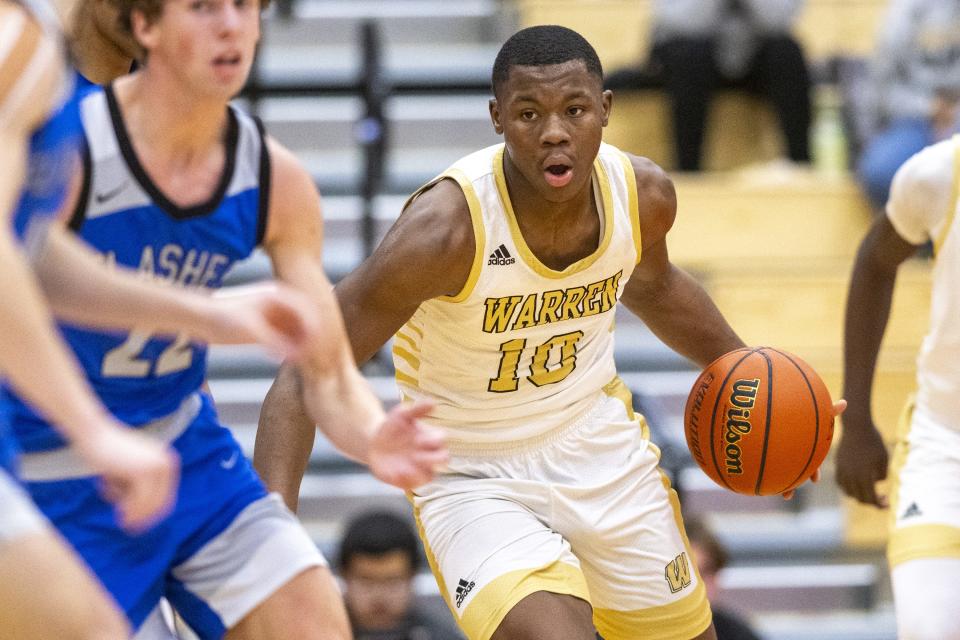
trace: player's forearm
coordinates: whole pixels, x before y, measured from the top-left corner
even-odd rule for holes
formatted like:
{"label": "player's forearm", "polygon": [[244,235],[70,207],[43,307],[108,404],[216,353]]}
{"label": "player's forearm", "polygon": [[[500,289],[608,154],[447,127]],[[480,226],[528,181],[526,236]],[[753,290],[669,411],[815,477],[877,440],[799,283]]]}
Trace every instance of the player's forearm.
{"label": "player's forearm", "polygon": [[284,364],[265,398],[260,415],[253,459],[254,466],[269,489],[278,492],[291,510],[297,511],[300,486],[315,442],[316,427],[304,409],[298,375],[292,364]]}
{"label": "player's forearm", "polygon": [[45,246],[35,265],[35,270],[52,309],[58,318],[68,322],[94,328],[125,329],[136,327],[159,333],[176,333],[182,330],[201,337],[210,314],[211,302],[207,295],[166,284],[156,280],[148,281],[130,270],[121,268],[107,268],[97,256],[59,228],[51,228]]}
{"label": "player's forearm", "polygon": [[382,406],[367,382],[350,361],[350,366],[341,366],[336,372],[329,372],[309,382],[305,379],[312,389],[313,397],[311,408],[317,426],[336,448],[347,457],[364,464],[369,464],[369,450],[372,439],[385,416]]}
{"label": "player's forearm", "polygon": [[897,270],[882,267],[870,259],[867,250],[861,249],[857,257],[851,279],[846,307],[844,335],[844,386],[843,397],[847,399],[849,404],[844,421],[844,425],[868,424],[872,392],[872,385],[878,354],[889,316]]}
{"label": "player's forearm", "polygon": [[5,302],[0,307],[0,369],[19,394],[38,409],[72,442],[94,436],[109,420],[107,412],[97,400],[83,376],[78,364],[59,334],[46,307],[33,274],[27,264],[25,257],[13,244],[7,235],[0,239],[0,271],[5,275],[0,280],[0,296]]}
{"label": "player's forearm", "polygon": [[[745,346],[701,286],[689,274],[672,265],[666,274],[652,282],[630,300],[625,300],[625,304],[669,347],[702,367],[725,353]],[[629,282],[628,287],[633,286],[635,282]]]}

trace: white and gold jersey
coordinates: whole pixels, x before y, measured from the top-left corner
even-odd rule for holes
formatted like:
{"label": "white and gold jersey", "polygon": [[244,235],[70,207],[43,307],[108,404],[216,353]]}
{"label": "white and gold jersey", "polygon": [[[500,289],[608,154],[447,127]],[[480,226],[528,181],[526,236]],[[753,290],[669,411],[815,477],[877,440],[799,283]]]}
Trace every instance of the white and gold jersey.
{"label": "white and gold jersey", "polygon": [[601,219],[601,235],[598,250],[559,272],[542,264],[524,242],[510,201],[503,172],[503,145],[492,146],[463,158],[433,181],[452,178],[460,185],[469,204],[476,241],[476,254],[466,285],[458,295],[425,301],[396,335],[393,352],[398,385],[405,397],[430,399],[437,404],[429,422],[445,427],[451,444],[496,445],[538,438],[577,418],[602,396],[604,387],[614,381],[613,334],[615,306],[641,254],[635,175],[628,157],[614,147],[603,144],[594,165],[593,189]]}
{"label": "white and gold jersey", "polygon": [[926,148],[912,157],[898,172],[893,182],[890,199],[887,205],[887,217],[900,236],[916,245],[933,240],[936,258],[933,267],[929,331],[923,341],[917,360],[917,408],[939,423],[960,431],[960,313],[960,229],[957,224],[958,194],[960,183],[960,138],[956,137]]}

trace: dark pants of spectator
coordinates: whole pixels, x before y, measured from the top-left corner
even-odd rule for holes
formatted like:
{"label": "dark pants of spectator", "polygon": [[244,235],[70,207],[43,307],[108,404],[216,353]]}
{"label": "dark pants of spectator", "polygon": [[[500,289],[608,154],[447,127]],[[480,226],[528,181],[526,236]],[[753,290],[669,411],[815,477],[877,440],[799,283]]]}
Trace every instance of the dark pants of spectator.
{"label": "dark pants of spectator", "polygon": [[680,38],[656,44],[652,53],[652,62],[661,69],[672,106],[673,126],[678,169],[685,171],[700,171],[708,108],[714,91],[720,86],[747,90],[765,97],[771,102],[777,114],[786,141],[788,157],[795,162],[809,162],[809,131],[811,120],[810,85],[809,74],[801,48],[790,36],[769,36],[763,39],[743,78],[727,78],[722,75],[715,62],[715,42],[708,38]]}

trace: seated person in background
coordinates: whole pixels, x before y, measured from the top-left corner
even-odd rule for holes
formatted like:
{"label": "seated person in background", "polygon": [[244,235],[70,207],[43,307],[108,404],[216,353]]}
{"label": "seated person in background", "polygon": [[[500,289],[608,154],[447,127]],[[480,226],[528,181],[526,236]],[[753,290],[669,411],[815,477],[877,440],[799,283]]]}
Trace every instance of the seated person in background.
{"label": "seated person in background", "polygon": [[339,557],[339,568],[345,584],[344,596],[355,640],[458,640],[462,638],[451,618],[438,615],[423,610],[416,605],[413,581],[421,564],[420,544],[408,520],[391,512],[373,511],[360,515],[349,524],[342,540]]}
{"label": "seated person in background", "polygon": [[866,144],[857,164],[858,176],[876,212],[881,212],[888,198],[891,182],[897,170],[905,161],[925,147],[947,138],[957,131],[958,103],[960,96],[960,4],[952,0],[892,0],[879,35],[875,55],[871,62],[879,130]]}
{"label": "seated person in background", "polygon": [[769,100],[776,110],[785,139],[789,160],[801,163],[809,162],[809,130],[811,122],[810,80],[802,49],[789,32],[802,4],[802,0],[656,0],[653,5],[653,47],[650,58],[651,68],[663,76],[671,102],[677,169],[684,171],[700,171],[707,115],[712,94],[721,82],[756,92]]}
{"label": "seated person in background", "polygon": [[727,565],[728,555],[726,550],[718,539],[703,522],[695,518],[687,518],[684,523],[695,563],[706,588],[713,612],[713,620],[718,640],[759,640],[759,638],[742,619],[719,604],[716,597],[718,591],[717,578],[718,572]]}

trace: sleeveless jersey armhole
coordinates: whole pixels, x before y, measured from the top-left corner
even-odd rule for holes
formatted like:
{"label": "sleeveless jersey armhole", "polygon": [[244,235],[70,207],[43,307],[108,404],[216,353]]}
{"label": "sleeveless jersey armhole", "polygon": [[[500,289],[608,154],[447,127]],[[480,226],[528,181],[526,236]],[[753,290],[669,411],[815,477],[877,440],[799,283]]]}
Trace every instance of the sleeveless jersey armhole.
{"label": "sleeveless jersey armhole", "polygon": [[446,172],[414,194],[409,202],[426,188],[442,179],[447,178],[455,180],[460,187],[468,203],[474,235],[475,245],[475,251],[472,265],[467,280],[460,292],[453,296],[439,296],[437,300],[453,303],[458,303],[467,299],[475,287],[479,279],[483,264],[483,259],[486,254],[485,247],[485,227],[483,221],[482,211],[479,198],[470,180],[465,173],[455,168]]}
{"label": "sleeveless jersey armhole", "polygon": [[259,246],[262,242],[266,233],[269,210],[271,179],[271,163],[267,144],[265,128],[259,117],[254,117],[260,140],[258,209],[258,217],[255,241],[254,245]]}
{"label": "sleeveless jersey armhole", "polygon": [[939,255],[942,246],[946,239],[954,220],[960,196],[960,134],[956,134],[952,139],[953,145],[953,176],[950,203],[944,225],[934,242],[934,256]]}
{"label": "sleeveless jersey armhole", "polygon": [[92,170],[93,166],[89,144],[84,134],[81,141],[82,172],[80,192],[77,199],[75,206],[68,223],[68,228],[73,232],[78,234],[85,221],[87,211],[92,179]]}
{"label": "sleeveless jersey armhole", "polygon": [[642,255],[642,244],[641,231],[639,217],[639,209],[638,190],[636,182],[636,174],[631,161],[627,155],[621,152],[619,155],[625,172],[625,179],[628,193],[629,213],[633,240],[636,252],[636,264],[640,262]]}

